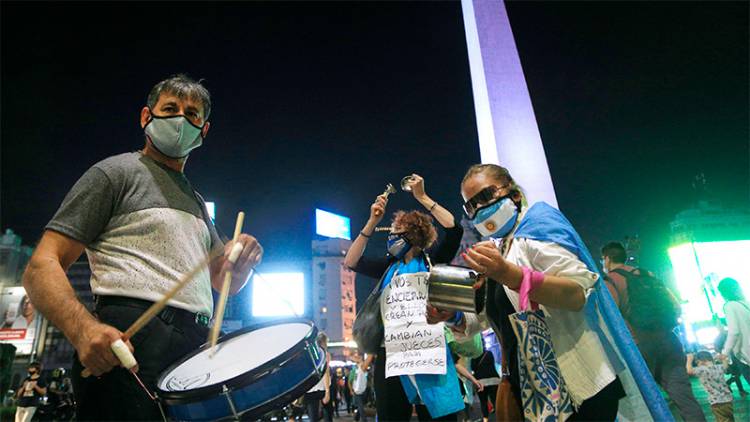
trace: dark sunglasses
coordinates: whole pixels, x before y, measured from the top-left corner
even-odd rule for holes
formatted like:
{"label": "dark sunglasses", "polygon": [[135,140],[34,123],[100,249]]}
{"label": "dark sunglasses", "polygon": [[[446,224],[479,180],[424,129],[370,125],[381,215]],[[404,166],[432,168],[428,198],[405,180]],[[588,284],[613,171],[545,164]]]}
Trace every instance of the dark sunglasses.
{"label": "dark sunglasses", "polygon": [[509,184],[501,187],[492,185],[483,189],[468,200],[462,206],[465,213],[469,219],[473,219],[478,211],[483,208],[493,204],[503,197],[498,194],[501,189],[509,187]]}

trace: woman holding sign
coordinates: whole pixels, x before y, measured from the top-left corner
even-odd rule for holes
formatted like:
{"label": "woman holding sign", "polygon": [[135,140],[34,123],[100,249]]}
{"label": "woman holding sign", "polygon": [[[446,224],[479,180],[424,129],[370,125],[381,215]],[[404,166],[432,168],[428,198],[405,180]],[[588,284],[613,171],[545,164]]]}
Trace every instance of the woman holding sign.
{"label": "woman holding sign", "polygon": [[[387,242],[388,256],[381,258],[370,258],[362,256],[367,243],[385,214],[387,199],[384,195],[378,196],[372,205],[369,219],[347,253],[344,264],[354,271],[380,280],[360,312],[355,323],[355,337],[362,352],[376,355],[374,383],[378,421],[403,421],[411,419],[414,404],[420,421],[437,420],[456,420],[456,413],[464,409],[455,368],[446,344],[442,325],[428,325],[425,317],[426,301],[426,281],[430,263],[448,263],[458,250],[463,231],[460,225],[456,225],[452,214],[425,194],[423,177],[412,175],[406,183],[414,196],[432,215],[417,211],[395,212]],[[433,216],[446,231],[445,239],[439,245],[432,247],[438,237],[433,222]],[[366,334],[358,336],[364,323]]]}

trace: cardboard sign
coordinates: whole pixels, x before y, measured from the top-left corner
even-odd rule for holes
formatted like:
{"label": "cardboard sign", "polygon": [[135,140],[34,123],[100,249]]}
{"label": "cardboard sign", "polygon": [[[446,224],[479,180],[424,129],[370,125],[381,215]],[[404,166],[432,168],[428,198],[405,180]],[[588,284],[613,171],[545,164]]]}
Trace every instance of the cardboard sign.
{"label": "cardboard sign", "polygon": [[432,374],[446,374],[446,347],[443,323],[431,325],[426,322],[426,311],[429,273],[422,272],[395,276],[390,283],[383,291],[381,298],[381,312],[384,324],[384,340],[386,352],[386,378],[401,375]]}

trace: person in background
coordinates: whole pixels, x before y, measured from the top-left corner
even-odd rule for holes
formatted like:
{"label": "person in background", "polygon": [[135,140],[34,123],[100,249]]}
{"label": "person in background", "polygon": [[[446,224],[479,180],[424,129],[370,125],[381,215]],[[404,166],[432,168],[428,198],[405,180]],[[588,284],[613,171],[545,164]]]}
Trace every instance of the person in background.
{"label": "person in background", "polygon": [[[454,352],[452,356],[459,378],[459,388],[465,404],[465,406],[461,420],[466,421],[470,421],[470,411],[475,389],[479,392],[483,391],[484,387],[473,375],[469,369],[465,367],[466,359]],[[464,381],[465,380],[469,381],[474,388],[468,389]]]}
{"label": "person in background", "polygon": [[[419,211],[398,211],[394,215],[387,242],[388,256],[380,258],[363,257],[364,250],[376,227],[384,217],[387,200],[383,195],[378,196],[370,208],[370,216],[366,224],[347,252],[344,264],[353,271],[382,281],[376,288],[382,300],[392,280],[404,275],[427,272],[430,264],[449,263],[457,252],[463,232],[462,226],[455,224],[454,216],[425,193],[424,179],[420,175],[413,174],[409,183],[412,195],[430,214]],[[378,421],[409,421],[415,404],[419,420],[456,420],[456,414],[464,408],[458,389],[458,379],[450,355],[446,349],[446,374],[419,374],[386,378],[386,353],[383,339],[373,339],[382,345],[375,352],[374,381]],[[438,237],[433,218],[446,230],[445,240],[433,247]]]}
{"label": "person in background", "polygon": [[46,383],[41,377],[41,365],[37,362],[32,362],[28,367],[28,375],[19,387],[17,393],[17,406],[15,416],[15,422],[30,422],[39,405],[39,399],[47,393]]}
{"label": "person in background", "polygon": [[331,422],[334,416],[339,417],[338,405],[340,401],[339,397],[338,384],[338,378],[336,374],[336,370],[333,368],[329,368],[329,394],[330,398],[328,402],[323,405],[324,417],[325,421]]}
{"label": "person in background", "polygon": [[349,387],[351,375],[351,369],[345,366],[342,380],[341,378],[340,391],[342,392],[346,405],[346,410],[348,415],[352,413],[352,393]]}
{"label": "person in background", "polygon": [[[742,379],[742,365],[736,357],[733,352],[730,352],[728,356],[729,360],[729,366],[727,370],[729,377],[726,382],[731,389],[732,384],[736,384],[738,391],[743,398],[748,395],[743,386]],[[714,343],[715,350],[722,351],[726,342],[727,334],[726,328],[723,324],[719,324],[720,332]]]}
{"label": "person in background", "polygon": [[63,384],[63,377],[65,376],[66,372],[65,368],[57,368],[52,371],[52,375],[48,385],[48,402],[53,409],[65,400],[67,395],[70,391],[65,390]]}
{"label": "person in background", "polygon": [[[348,383],[348,387],[352,395],[356,412],[354,418],[355,421],[363,422],[367,422],[367,418],[365,406],[367,401],[368,384],[367,380],[368,376],[369,366],[371,363],[372,359],[362,359],[359,355],[355,355],[354,360],[358,364],[351,368]],[[365,387],[364,391],[357,392],[355,389],[355,382],[358,376],[365,376]]]}
{"label": "person in background", "polygon": [[[686,372],[690,375],[697,376],[708,396],[710,405],[717,422],[734,422],[733,411],[733,397],[731,391],[725,381],[724,373],[728,366],[727,360],[726,356],[719,356],[722,361],[722,365],[717,365],[714,360],[710,352],[704,350],[699,352],[694,355],[692,353],[687,355],[686,366]],[[697,366],[693,366],[694,360]]]}
{"label": "person in background", "polygon": [[331,400],[333,403],[333,412],[336,417],[340,417],[339,412],[339,405],[341,405],[341,380],[336,369],[331,368]]}
{"label": "person in background", "polygon": [[724,278],[719,283],[717,287],[725,301],[724,310],[727,326],[727,338],[722,351],[722,355],[727,356],[732,356],[740,372],[748,383],[750,383],[750,305],[746,299],[737,280],[730,278]]}
{"label": "person in background", "polygon": [[[625,247],[619,242],[609,242],[601,248],[602,263],[606,274],[606,285],[625,320],[636,344],[654,379],[666,392],[675,404],[683,419],[687,421],[705,421],[705,416],[694,395],[688,375],[685,370],[685,352],[679,338],[672,330],[677,325],[676,317],[667,322],[643,327],[633,322],[629,316],[632,312],[639,315],[644,313],[632,311],[644,301],[631,298],[632,288],[630,281],[640,282],[640,269],[625,264],[627,257]],[[662,308],[678,306],[675,299],[674,304],[661,306]]]}
{"label": "person in background", "polygon": [[490,406],[494,406],[494,400],[497,394],[497,389],[500,382],[500,377],[495,366],[494,356],[491,351],[485,350],[482,355],[472,360],[472,367],[474,370],[474,375],[483,386],[483,390],[478,390],[478,395],[480,399],[483,422],[488,422],[488,418],[490,413]]}
{"label": "person in background", "polygon": [[330,367],[329,369],[330,355],[327,349],[327,334],[320,332],[317,338],[318,343],[326,355],[326,364],[323,376],[318,383],[304,394],[303,402],[308,416],[311,421],[315,422],[320,420],[320,407],[321,403],[325,406],[330,400]]}

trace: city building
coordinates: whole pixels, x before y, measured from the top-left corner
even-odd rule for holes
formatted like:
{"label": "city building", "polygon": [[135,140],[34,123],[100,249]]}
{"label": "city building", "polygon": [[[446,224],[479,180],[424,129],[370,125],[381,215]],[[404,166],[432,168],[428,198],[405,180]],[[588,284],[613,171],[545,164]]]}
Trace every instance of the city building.
{"label": "city building", "polygon": [[351,244],[350,240],[334,238],[319,240],[313,240],[312,245],[313,250],[312,273],[312,314],[313,320],[317,327],[328,335],[329,341],[335,343],[352,341],[352,329],[356,313],[355,273],[347,268],[343,264],[344,257]]}

